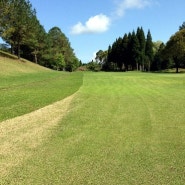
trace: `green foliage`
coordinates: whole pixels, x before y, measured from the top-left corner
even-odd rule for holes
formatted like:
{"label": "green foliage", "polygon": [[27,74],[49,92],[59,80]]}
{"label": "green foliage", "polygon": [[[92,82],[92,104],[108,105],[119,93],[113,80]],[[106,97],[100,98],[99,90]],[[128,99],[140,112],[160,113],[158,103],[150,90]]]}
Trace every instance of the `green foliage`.
{"label": "green foliage", "polygon": [[138,67],[141,66],[143,67],[144,65],[145,55],[145,51],[146,41],[144,32],[141,26],[141,28],[138,27],[136,35],[138,39],[139,43],[139,53],[138,60],[137,69],[138,71]]}
{"label": "green foliage", "polygon": [[99,50],[96,54],[96,58],[95,58],[97,62],[99,62],[102,66],[105,62],[106,64],[107,58],[107,51],[105,51]]}
{"label": "green foliage", "polygon": [[140,59],[140,44],[137,36],[133,30],[130,42],[130,47],[129,45],[130,49],[130,62],[131,68],[132,70],[136,69],[136,65],[137,65]]}
{"label": "green foliage", "polygon": [[179,25],[179,30],[185,29],[185,22],[183,22],[183,23],[180,27]]}
{"label": "green foliage", "polygon": [[163,52],[165,47],[164,43],[161,43],[160,46],[155,48],[155,53],[156,51],[154,58],[154,60],[151,65],[151,70],[154,71],[160,71],[164,69],[166,69],[170,66],[164,65],[164,63],[166,64],[164,61],[163,56]]}
{"label": "green foliage", "polygon": [[66,65],[66,69],[65,67],[66,70],[71,72],[76,70],[80,65],[80,63],[78,59],[74,56],[73,56],[70,61],[69,60],[67,64]]}
{"label": "green foliage", "polygon": [[153,52],[153,46],[152,37],[150,31],[150,29],[147,34],[146,44],[145,53],[146,56],[145,61],[146,70],[149,70],[150,72],[150,67],[152,62],[153,62],[154,53]]}
{"label": "green foliage", "polygon": [[149,29],[147,35],[146,39],[143,29],[138,27],[137,32],[133,31],[132,33],[125,34],[122,39],[120,36],[112,45],[109,45],[107,53],[107,60],[102,64],[102,69],[106,71],[118,71],[116,70],[123,71],[133,70],[148,71],[158,71],[168,69],[175,67],[177,72],[178,72],[179,67],[184,68],[185,66],[185,56],[184,27],[184,22],[179,28],[178,32],[170,38],[166,45],[160,41],[156,42],[152,42],[152,35]]}
{"label": "green foliage", "polygon": [[[67,37],[65,35],[58,27],[52,27],[47,34],[44,28],[40,23],[37,18],[35,9],[32,9],[32,6],[29,0],[8,0],[6,1],[0,1],[0,17],[1,15],[0,24],[0,35],[3,39],[5,41],[10,44],[12,53],[18,54],[18,58],[22,57],[47,67],[58,70],[63,70],[65,67],[65,70],[73,71],[80,65],[71,47]],[[58,59],[58,55],[62,55],[64,59]]]}
{"label": "green foliage", "polygon": [[92,61],[87,64],[87,69],[91,71],[96,71],[96,72],[101,70],[101,64],[100,64],[96,61]]}
{"label": "green foliage", "polygon": [[36,15],[35,10],[33,10],[31,5],[29,1],[21,0],[9,0],[9,1],[1,3],[0,5],[0,9],[4,9],[3,8],[2,6],[6,7],[4,11],[0,11],[1,12],[0,17],[1,15],[0,28],[1,32],[0,36],[8,43],[14,48],[18,51],[17,52],[18,58],[20,58],[20,47],[30,35],[30,34],[32,30],[32,18]]}
{"label": "green foliage", "polygon": [[154,57],[155,55],[158,51],[162,43],[163,45],[165,44],[161,41],[155,41],[157,42],[153,42],[153,49]]}
{"label": "green foliage", "polygon": [[53,62],[53,69],[58,70],[64,70],[65,68],[65,63],[64,56],[61,54],[57,54],[55,57],[54,61]]}
{"label": "green foliage", "polygon": [[174,35],[173,35],[167,43],[165,49],[164,54],[165,56],[168,60],[171,59],[174,61],[176,69],[177,74],[178,72],[179,67],[181,67],[185,65],[185,29],[183,29],[179,31]]}
{"label": "green foliage", "polygon": [[32,19],[32,30],[30,30],[30,35],[25,41],[23,45],[21,45],[22,57],[25,58],[29,59],[29,60],[34,62],[37,63],[41,64],[41,62],[44,49],[45,50],[47,42],[46,43],[47,37],[47,33],[46,33],[44,28],[37,19],[35,15]]}
{"label": "green foliage", "polygon": [[134,30],[132,33],[125,34],[123,38],[119,37],[108,49],[107,60],[103,67],[105,67],[102,69],[109,70],[117,70],[121,71],[134,70],[149,70],[150,66],[150,64],[153,60],[153,47],[152,38],[150,33],[149,31],[147,37],[145,40],[145,35],[143,29],[138,27],[137,32],[136,34]]}
{"label": "green foliage", "polygon": [[44,51],[43,52],[42,59],[40,60],[47,61],[43,64],[46,66],[54,69],[61,70],[73,71],[79,66],[79,62],[74,53],[67,38],[64,33],[63,34],[59,27],[54,27],[50,29],[47,35],[46,47]]}

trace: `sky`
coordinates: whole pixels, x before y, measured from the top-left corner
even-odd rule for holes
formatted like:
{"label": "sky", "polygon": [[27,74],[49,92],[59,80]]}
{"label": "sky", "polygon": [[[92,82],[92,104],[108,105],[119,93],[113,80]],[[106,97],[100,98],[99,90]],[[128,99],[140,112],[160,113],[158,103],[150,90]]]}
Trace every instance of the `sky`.
{"label": "sky", "polygon": [[142,27],[145,33],[150,29],[153,41],[163,41],[165,44],[173,34],[178,31],[179,27],[185,20],[185,16],[184,12],[185,2],[184,0],[29,0],[37,12],[37,17],[47,32],[53,27],[56,26],[60,28],[63,33],[67,36],[76,55],[84,64],[92,60],[96,52],[100,50],[107,50],[109,45],[111,45],[118,37],[122,37],[126,33],[132,32],[134,30],[136,31],[138,27]]}

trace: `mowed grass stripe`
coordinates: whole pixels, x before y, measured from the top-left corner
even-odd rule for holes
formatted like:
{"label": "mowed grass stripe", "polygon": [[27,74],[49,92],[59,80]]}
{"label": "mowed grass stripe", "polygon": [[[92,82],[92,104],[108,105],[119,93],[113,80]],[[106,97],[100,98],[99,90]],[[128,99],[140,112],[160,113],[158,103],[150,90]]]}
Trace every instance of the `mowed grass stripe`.
{"label": "mowed grass stripe", "polygon": [[[79,89],[82,84],[83,73],[81,73],[50,72],[46,73],[39,73],[33,74],[31,73],[26,75],[22,74],[18,76],[12,77],[7,78],[7,82],[8,86],[3,84],[3,89],[0,90],[1,94],[0,101],[0,121],[16,117],[43,107],[55,102],[61,100],[70,95],[74,93]],[[12,81],[13,77],[16,79]]]}
{"label": "mowed grass stripe", "polygon": [[55,80],[55,79],[63,77],[64,78],[68,76],[63,74],[62,76],[61,72],[54,72],[50,71],[48,74],[48,72],[44,72],[32,73],[18,75],[12,76],[7,76],[1,77],[0,86],[0,91],[2,90],[6,90],[10,89],[19,88],[21,86],[29,86],[31,84],[39,83],[43,83],[49,81]]}
{"label": "mowed grass stripe", "polygon": [[83,73],[77,73],[59,72],[51,70],[35,64],[26,60],[20,60],[12,59],[0,56],[0,95],[1,93],[0,102],[0,122],[18,116],[25,114],[53,103],[73,94],[79,89],[82,84],[83,80]]}
{"label": "mowed grass stripe", "polygon": [[184,81],[185,75],[167,74],[124,73],[85,73],[83,85],[71,105],[72,110],[69,113],[62,121],[49,141],[38,148],[36,153],[21,166],[14,169],[10,176],[2,181],[11,184],[17,182],[20,184],[87,184],[106,184],[110,185],[131,184],[183,184],[185,180],[185,121],[184,109],[185,107],[185,99],[183,95],[185,91]]}

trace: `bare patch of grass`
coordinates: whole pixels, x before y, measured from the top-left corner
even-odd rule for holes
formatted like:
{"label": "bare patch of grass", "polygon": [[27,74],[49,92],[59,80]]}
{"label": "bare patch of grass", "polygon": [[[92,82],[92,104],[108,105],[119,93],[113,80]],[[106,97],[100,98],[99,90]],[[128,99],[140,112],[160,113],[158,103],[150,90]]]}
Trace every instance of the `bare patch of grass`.
{"label": "bare patch of grass", "polygon": [[58,123],[62,118],[64,116],[67,114],[70,103],[74,96],[73,95],[63,100],[50,105],[25,115],[8,120],[4,121],[0,123],[0,153],[1,159],[0,174],[0,178],[9,174],[12,168],[20,164],[31,155],[33,150],[40,145],[49,137],[51,136],[52,130]]}

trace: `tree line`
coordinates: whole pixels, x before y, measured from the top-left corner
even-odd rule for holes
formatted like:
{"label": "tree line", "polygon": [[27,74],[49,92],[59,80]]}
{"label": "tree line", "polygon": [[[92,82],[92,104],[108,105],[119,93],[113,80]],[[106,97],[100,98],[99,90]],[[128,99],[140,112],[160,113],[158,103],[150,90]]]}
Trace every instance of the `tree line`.
{"label": "tree line", "polygon": [[136,31],[130,32],[122,37],[117,38],[111,46],[110,44],[107,51],[99,50],[96,54],[96,61],[89,62],[88,66],[92,66],[96,69],[98,68],[105,71],[127,71],[131,70],[150,71],[159,71],[171,68],[176,68],[176,72],[178,72],[180,67],[185,67],[185,21],[179,29],[175,34],[170,37],[169,41],[165,44],[159,41],[154,43],[152,40],[152,36],[150,30],[147,31],[146,38],[142,27],[138,27]]}
{"label": "tree line", "polygon": [[36,11],[32,6],[29,0],[0,0],[0,37],[7,43],[11,46],[11,54],[17,54],[18,58],[22,57],[44,66],[50,68],[58,70],[65,70],[72,71],[76,69],[79,65],[79,61],[75,55],[73,50],[68,39],[59,27],[55,27],[51,28],[47,33],[37,18]]}

